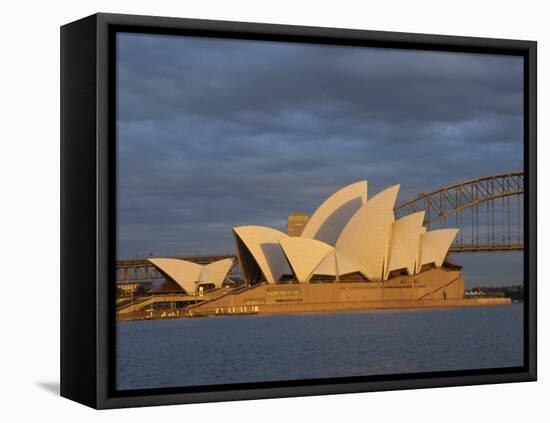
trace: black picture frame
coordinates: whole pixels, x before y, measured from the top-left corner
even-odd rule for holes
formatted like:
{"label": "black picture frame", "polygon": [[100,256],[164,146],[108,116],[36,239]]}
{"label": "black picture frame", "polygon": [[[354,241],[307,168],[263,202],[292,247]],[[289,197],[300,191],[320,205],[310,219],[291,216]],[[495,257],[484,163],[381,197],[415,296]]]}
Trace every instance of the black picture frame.
{"label": "black picture frame", "polygon": [[[536,228],[537,42],[512,40],[327,28],[142,16],[99,13],[61,27],[61,395],[96,409],[329,394],[514,382],[533,381],[537,378],[536,267]],[[161,34],[197,35],[262,40],[296,41],[328,44],[519,55],[524,58],[524,154],[525,188],[524,345],[524,367],[440,372],[279,382],[265,382],[185,388],[167,388],[116,392],[114,382],[114,285],[111,281],[115,266],[115,189],[114,180],[116,168],[115,133],[115,35],[118,31]]]}

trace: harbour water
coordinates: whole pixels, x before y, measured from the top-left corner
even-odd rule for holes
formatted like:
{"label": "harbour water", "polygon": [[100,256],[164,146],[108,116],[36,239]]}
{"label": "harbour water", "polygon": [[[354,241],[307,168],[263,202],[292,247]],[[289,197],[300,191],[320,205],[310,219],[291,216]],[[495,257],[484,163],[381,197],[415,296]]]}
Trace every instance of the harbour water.
{"label": "harbour water", "polygon": [[216,317],[187,319],[128,322],[117,323],[117,386],[118,390],[303,379],[492,368],[519,366],[523,365],[523,303],[506,306],[419,310],[402,310],[315,314]]}

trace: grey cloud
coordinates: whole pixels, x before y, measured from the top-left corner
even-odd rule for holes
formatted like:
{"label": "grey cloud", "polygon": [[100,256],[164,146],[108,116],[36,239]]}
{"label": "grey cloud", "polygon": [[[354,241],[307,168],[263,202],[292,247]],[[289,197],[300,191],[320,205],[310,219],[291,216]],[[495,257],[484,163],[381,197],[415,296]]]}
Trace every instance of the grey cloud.
{"label": "grey cloud", "polygon": [[400,200],[463,179],[522,168],[522,61],[515,57],[296,44],[127,34],[118,37],[118,255],[174,254],[217,253],[232,249],[231,227],[243,224],[261,224],[284,229],[287,213],[297,210],[311,212],[325,197],[345,184],[368,178],[370,195],[392,184],[401,183]]}

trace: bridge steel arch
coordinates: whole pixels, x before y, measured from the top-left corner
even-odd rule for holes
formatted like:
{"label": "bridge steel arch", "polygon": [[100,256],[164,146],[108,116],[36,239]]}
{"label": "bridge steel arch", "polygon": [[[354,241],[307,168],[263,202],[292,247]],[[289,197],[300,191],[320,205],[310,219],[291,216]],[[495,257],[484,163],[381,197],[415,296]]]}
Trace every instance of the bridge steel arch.
{"label": "bridge steel arch", "polygon": [[460,229],[450,251],[455,252],[500,251],[523,250],[523,212],[524,172],[512,172],[472,179],[441,188],[429,193],[421,193],[415,198],[398,204],[395,209],[396,217],[402,217],[418,211],[425,211],[425,226],[429,229],[436,229],[450,227],[455,227]]}

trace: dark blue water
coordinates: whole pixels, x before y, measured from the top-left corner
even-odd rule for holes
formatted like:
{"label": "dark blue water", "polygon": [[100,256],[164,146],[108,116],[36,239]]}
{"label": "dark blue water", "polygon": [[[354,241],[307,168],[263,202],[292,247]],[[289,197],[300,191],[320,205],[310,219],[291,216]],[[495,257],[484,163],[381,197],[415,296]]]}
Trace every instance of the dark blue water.
{"label": "dark blue water", "polygon": [[424,310],[230,317],[219,317],[158,321],[123,322],[117,324],[117,389],[152,388],[349,376],[522,366],[523,362],[523,304],[514,304],[510,306]]}

